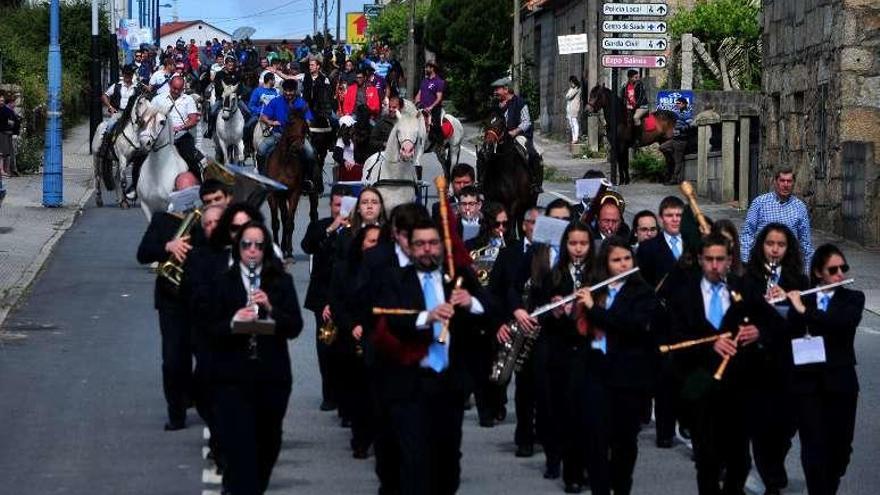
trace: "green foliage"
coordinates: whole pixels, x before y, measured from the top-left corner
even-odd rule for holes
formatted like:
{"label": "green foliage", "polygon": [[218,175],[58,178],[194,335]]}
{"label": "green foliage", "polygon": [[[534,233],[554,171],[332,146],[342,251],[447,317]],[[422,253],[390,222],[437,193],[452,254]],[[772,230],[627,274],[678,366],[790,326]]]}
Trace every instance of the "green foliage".
{"label": "green foliage", "polygon": [[457,108],[469,118],[475,118],[485,115],[490,107],[491,82],[507,73],[512,54],[511,36],[512,26],[512,2],[508,0],[495,0],[488,2],[469,0],[433,0],[425,24],[425,40],[427,47],[436,52],[448,85],[449,96]]}
{"label": "green foliage", "polygon": [[537,120],[540,113],[540,87],[539,82],[534,76],[535,72],[535,67],[533,61],[529,58],[524,56],[523,61],[519,70],[519,94],[525,100],[528,105],[530,116],[533,122]]}
{"label": "green foliage", "polygon": [[543,177],[545,182],[555,182],[557,183],[570,181],[571,179],[555,167],[548,165],[544,165]]}
{"label": "green foliage", "polygon": [[44,148],[43,135],[29,134],[31,135],[23,135],[17,147],[16,160],[18,171],[23,174],[29,174],[38,173],[42,163]]}
{"label": "green foliage", "polygon": [[634,172],[637,177],[653,182],[662,182],[666,173],[666,164],[664,158],[655,153],[647,152],[649,151],[640,150],[635,152],[634,156],[630,163],[630,167]]}
{"label": "green foliage", "polygon": [[[371,38],[381,41],[393,47],[401,46],[409,40],[409,22],[410,6],[409,2],[400,1],[395,3],[388,4],[377,18],[370,20],[368,30]],[[415,27],[417,33],[423,30],[424,22],[430,7],[428,1],[420,1],[416,4]]]}

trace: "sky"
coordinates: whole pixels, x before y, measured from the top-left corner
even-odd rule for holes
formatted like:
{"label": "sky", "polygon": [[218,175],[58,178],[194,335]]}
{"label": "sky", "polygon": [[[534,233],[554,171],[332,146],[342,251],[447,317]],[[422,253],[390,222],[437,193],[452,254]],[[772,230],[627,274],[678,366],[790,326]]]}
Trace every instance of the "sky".
{"label": "sky", "polygon": [[[313,0],[259,0],[255,1],[241,0],[176,0],[180,20],[202,20],[230,33],[241,26],[250,26],[257,30],[252,38],[300,38],[312,32],[313,20]],[[368,0],[342,0],[341,37],[345,38],[345,12],[362,12],[364,3],[374,3]],[[330,15],[328,21],[328,30],[335,36],[337,0],[327,0]],[[161,8],[163,22],[170,21],[173,8]],[[323,18],[319,18],[319,30],[323,29]],[[173,0],[161,0],[160,3],[174,3]],[[324,1],[319,0],[319,9]]]}

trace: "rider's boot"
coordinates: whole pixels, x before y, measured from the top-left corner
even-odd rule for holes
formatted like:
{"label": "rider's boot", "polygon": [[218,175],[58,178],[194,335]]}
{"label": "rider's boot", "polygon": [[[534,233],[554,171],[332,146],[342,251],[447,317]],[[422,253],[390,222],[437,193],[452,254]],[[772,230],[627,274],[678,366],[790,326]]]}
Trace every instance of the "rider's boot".
{"label": "rider's boot", "polygon": [[136,191],[142,164],[146,157],[146,155],[134,155],[132,163],[132,179],[131,183],[126,190],[125,193],[126,198],[132,201],[136,200],[138,196]]}
{"label": "rider's boot", "polygon": [[530,153],[529,160],[529,168],[531,180],[532,192],[535,194],[541,194],[543,191],[542,187],[544,171],[543,162],[539,156]]}
{"label": "rider's boot", "polygon": [[205,132],[204,132],[203,136],[205,139],[209,139],[213,136],[215,121],[213,118],[209,118],[207,123]]}

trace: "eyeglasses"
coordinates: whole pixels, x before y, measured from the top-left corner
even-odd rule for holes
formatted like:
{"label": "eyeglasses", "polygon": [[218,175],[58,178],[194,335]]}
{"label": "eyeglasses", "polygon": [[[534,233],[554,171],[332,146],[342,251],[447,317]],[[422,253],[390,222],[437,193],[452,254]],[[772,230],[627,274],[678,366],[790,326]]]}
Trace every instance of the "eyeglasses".
{"label": "eyeglasses", "polygon": [[480,204],[480,202],[476,201],[461,201],[459,204],[463,207],[474,207]]}
{"label": "eyeglasses", "polygon": [[848,272],[850,268],[848,264],[841,264],[843,265],[828,266],[826,269],[830,275],[834,276],[838,274],[838,270],[845,274]]}
{"label": "eyeglasses", "polygon": [[259,241],[242,240],[239,245],[241,249],[246,250],[256,247],[255,248],[263,251],[264,243],[265,242]]}
{"label": "eyeglasses", "polygon": [[655,232],[659,229],[656,226],[654,227],[638,227],[637,230],[639,232]]}
{"label": "eyeglasses", "polygon": [[421,248],[426,246],[435,247],[440,245],[441,241],[438,239],[426,240],[428,241],[422,240],[414,241],[411,243],[412,247],[417,248]]}

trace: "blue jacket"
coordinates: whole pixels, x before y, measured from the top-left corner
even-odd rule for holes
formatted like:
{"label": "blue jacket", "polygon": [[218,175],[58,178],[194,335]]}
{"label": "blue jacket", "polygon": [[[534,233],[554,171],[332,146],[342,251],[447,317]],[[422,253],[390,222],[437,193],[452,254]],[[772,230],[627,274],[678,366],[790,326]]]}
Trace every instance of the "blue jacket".
{"label": "blue jacket", "polygon": [[281,123],[280,128],[276,128],[274,131],[280,133],[287,124],[288,120],[288,115],[291,110],[297,110],[302,112],[307,122],[312,122],[313,116],[304,99],[300,97],[296,97],[292,102],[288,103],[282,95],[271,100],[263,109],[263,113],[268,119],[277,121]]}
{"label": "blue jacket", "polygon": [[273,88],[258,87],[252,91],[250,99],[248,103],[248,107],[252,115],[259,116],[262,112],[265,106],[278,95],[278,91]]}

